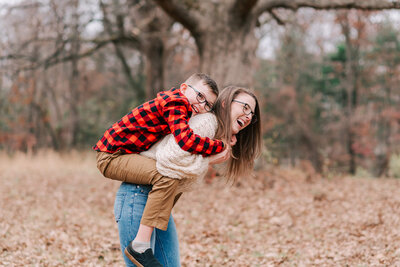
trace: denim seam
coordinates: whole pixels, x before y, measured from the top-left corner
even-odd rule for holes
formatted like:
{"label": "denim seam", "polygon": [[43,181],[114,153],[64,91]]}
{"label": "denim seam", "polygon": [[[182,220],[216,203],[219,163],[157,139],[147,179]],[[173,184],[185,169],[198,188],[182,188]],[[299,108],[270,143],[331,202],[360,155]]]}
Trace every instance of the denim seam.
{"label": "denim seam", "polygon": [[[130,218],[132,218],[134,215],[134,210],[136,197],[135,192],[132,192],[132,202]],[[135,236],[137,235],[133,233],[133,221],[134,220],[130,219],[130,225],[129,229],[130,227],[129,233],[130,231],[130,236]]]}
{"label": "denim seam", "polygon": [[163,267],[168,267],[168,263],[167,258],[164,251],[162,243],[158,235],[156,235],[156,242],[158,246],[160,249],[159,251],[161,252],[164,262],[166,265]]}
{"label": "denim seam", "polygon": [[115,216],[115,220],[118,224],[118,222],[121,218],[122,213],[124,204],[126,199],[126,193],[124,192],[120,194],[121,198],[121,202],[120,202],[118,214],[114,214]]}

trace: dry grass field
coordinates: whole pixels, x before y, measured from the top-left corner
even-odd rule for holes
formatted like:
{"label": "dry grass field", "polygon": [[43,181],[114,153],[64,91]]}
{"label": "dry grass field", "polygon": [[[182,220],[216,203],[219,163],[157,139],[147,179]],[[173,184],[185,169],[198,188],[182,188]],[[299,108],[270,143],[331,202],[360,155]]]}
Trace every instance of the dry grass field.
{"label": "dry grass field", "polygon": [[[296,170],[274,170],[257,173],[256,177],[243,179],[239,186],[229,187],[218,181],[202,185],[183,196],[174,211],[179,234],[182,266],[400,266],[400,181],[391,179],[365,179],[346,177],[313,179]],[[113,199],[119,183],[101,177],[95,166],[94,153],[81,154],[71,153],[64,155],[48,152],[32,157],[17,154],[12,157],[0,154],[0,266],[124,266],[120,253],[117,228],[113,218]]]}

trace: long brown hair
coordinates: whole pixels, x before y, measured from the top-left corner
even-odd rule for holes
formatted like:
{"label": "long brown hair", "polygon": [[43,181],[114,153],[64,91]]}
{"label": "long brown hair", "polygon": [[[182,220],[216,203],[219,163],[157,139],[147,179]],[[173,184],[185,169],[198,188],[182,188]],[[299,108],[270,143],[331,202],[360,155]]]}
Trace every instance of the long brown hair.
{"label": "long brown hair", "polygon": [[257,122],[251,123],[245,128],[236,134],[237,142],[232,148],[232,154],[227,163],[225,174],[228,180],[234,182],[241,176],[252,171],[255,158],[260,155],[262,143],[260,117],[260,110],[258,101],[255,95],[249,89],[235,86],[228,86],[221,91],[214,106],[214,112],[218,121],[218,129],[216,134],[216,138],[230,141],[232,134],[231,109],[232,100],[233,101],[239,93],[245,93],[251,96],[255,99],[256,105],[254,112],[257,118]]}

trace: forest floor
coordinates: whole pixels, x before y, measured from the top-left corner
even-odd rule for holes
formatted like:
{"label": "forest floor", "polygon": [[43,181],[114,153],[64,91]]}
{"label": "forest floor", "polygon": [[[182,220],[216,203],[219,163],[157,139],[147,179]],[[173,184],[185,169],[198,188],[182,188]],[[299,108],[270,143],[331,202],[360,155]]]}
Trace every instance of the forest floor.
{"label": "forest floor", "polygon": [[[183,195],[173,212],[179,235],[182,266],[400,266],[400,180],[345,177],[317,178],[309,176],[298,170],[275,169],[259,172],[255,176],[242,179],[239,185],[228,186],[217,178],[210,184],[203,183],[193,191]],[[119,247],[117,227],[113,217],[113,202],[119,183],[102,177],[96,168],[93,153],[82,155],[75,153],[64,155],[49,152],[32,157],[26,155],[0,156],[0,266],[124,266]]]}

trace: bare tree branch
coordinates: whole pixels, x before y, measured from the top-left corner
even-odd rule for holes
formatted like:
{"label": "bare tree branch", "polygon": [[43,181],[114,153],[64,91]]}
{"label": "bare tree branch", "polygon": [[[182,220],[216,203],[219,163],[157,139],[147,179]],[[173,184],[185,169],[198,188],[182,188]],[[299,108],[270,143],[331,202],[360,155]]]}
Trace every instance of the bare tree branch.
{"label": "bare tree branch", "polygon": [[300,8],[311,8],[319,10],[340,9],[350,9],[352,8],[361,10],[372,11],[391,9],[400,9],[400,1],[396,0],[378,0],[380,1],[372,0],[321,0],[317,1],[313,0],[264,0],[258,5],[256,15],[259,16],[264,12],[268,12],[273,9],[280,8],[290,9],[294,11],[298,10]]}
{"label": "bare tree branch", "polygon": [[[131,68],[128,63],[123,52],[118,43],[118,42],[114,41],[111,43],[113,43],[116,54],[122,65],[122,68],[126,77],[131,88],[134,89],[136,88],[136,84],[133,75],[132,77],[132,72]],[[102,0],[100,0],[100,6],[103,13],[104,23],[103,23],[106,29],[106,30],[110,36],[113,35],[112,26],[110,21],[108,18],[107,10]],[[119,34],[120,36],[124,36],[124,28],[123,19],[121,15],[117,15],[117,23]],[[138,39],[137,41],[140,46],[140,42]]]}
{"label": "bare tree branch", "polygon": [[279,25],[285,25],[285,22],[277,15],[273,9],[268,11],[270,12],[269,13],[275,20]]}
{"label": "bare tree branch", "polygon": [[12,5],[6,4],[0,5],[0,9],[4,9],[8,8],[8,12],[12,12],[10,11],[18,9],[19,10],[27,9],[36,8],[44,6],[44,4],[39,2],[33,3],[27,3],[16,5]]}
{"label": "bare tree branch", "polygon": [[[191,32],[192,36],[196,39],[201,37],[201,33],[199,27],[198,28],[199,23],[193,11],[183,6],[181,1],[172,0],[168,1],[160,0],[153,0],[156,4],[164,10],[167,14],[180,23]],[[192,2],[197,2],[196,0]]]}
{"label": "bare tree branch", "polygon": [[258,0],[236,0],[234,4],[233,3],[231,11],[232,9],[233,16],[231,16],[236,18],[235,22],[240,24],[243,23],[251,12],[255,5],[257,4]]}
{"label": "bare tree branch", "polygon": [[[119,42],[122,40],[118,39],[108,39],[110,40],[99,41],[93,48],[89,49],[82,53],[75,55],[76,54],[71,54],[61,57],[56,57],[54,56],[60,52],[57,50],[50,56],[49,56],[45,59],[35,64],[27,66],[19,69],[16,71],[21,71],[34,70],[43,67],[46,69],[52,66],[62,62],[65,62],[73,60],[74,58],[79,59],[87,57],[91,55],[103,47],[111,42],[117,41]],[[7,56],[11,58],[12,55]]]}
{"label": "bare tree branch", "polygon": [[18,54],[7,54],[9,55],[0,56],[0,61],[5,60],[13,60],[26,59],[31,60],[31,57],[27,56],[28,55]]}

